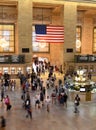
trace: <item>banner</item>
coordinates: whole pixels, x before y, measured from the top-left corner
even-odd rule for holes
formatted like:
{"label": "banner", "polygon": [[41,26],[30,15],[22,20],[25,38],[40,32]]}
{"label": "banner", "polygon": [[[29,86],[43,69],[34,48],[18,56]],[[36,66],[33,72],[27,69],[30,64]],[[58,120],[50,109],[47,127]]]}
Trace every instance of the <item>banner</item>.
{"label": "banner", "polygon": [[47,25],[49,26],[45,25],[35,25],[35,32],[36,36],[35,39],[36,37],[35,41],[38,42],[44,42],[42,41],[49,43],[64,43],[64,27],[63,26],[59,26]]}

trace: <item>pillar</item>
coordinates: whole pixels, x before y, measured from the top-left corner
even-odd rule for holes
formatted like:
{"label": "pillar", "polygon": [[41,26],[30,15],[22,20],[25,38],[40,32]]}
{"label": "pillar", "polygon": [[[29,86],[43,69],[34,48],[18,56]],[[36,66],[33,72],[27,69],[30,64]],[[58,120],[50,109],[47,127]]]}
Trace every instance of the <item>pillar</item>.
{"label": "pillar", "polygon": [[74,61],[74,56],[76,48],[76,30],[77,16],[77,7],[76,3],[72,2],[73,3],[69,2],[66,2],[64,5],[64,62],[70,62]]}
{"label": "pillar", "polygon": [[[93,21],[92,16],[87,16],[85,15],[84,19],[84,23],[82,31],[82,37],[83,35],[82,40],[82,48],[81,46],[82,50],[82,54],[92,54],[92,47],[93,33]],[[86,46],[87,44],[87,48]]]}
{"label": "pillar", "polygon": [[[31,63],[32,61],[32,1],[30,0],[19,0],[18,3],[18,54],[25,54],[25,62],[27,63]],[[22,49],[24,50],[24,48],[26,52],[23,52]]]}

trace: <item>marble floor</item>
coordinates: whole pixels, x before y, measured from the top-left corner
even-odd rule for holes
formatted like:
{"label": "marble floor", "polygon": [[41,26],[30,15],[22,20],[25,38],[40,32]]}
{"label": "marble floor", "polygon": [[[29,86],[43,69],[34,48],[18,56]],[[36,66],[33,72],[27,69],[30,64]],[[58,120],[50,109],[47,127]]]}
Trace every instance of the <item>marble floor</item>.
{"label": "marble floor", "polygon": [[56,104],[51,104],[50,114],[46,110],[46,106],[45,106],[41,109],[35,109],[34,102],[34,96],[35,96],[34,92],[30,92],[32,105],[32,109],[33,119],[31,120],[30,118],[26,118],[26,111],[22,108],[21,91],[19,87],[14,92],[10,91],[5,91],[7,92],[5,93],[9,95],[11,100],[12,108],[10,111],[6,111],[4,103],[0,102],[0,115],[4,115],[4,116],[6,119],[6,124],[7,124],[5,129],[8,130],[96,130],[96,102],[89,102],[81,103],[80,102],[79,113],[74,113],[74,103],[70,101],[68,101],[68,104],[67,108],[59,105],[58,103]]}

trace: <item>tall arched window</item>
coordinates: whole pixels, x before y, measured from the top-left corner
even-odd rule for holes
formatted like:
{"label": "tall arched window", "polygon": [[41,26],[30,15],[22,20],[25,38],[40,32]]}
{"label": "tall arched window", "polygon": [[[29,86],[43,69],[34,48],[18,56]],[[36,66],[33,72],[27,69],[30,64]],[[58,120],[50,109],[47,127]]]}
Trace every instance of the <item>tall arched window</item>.
{"label": "tall arched window", "polygon": [[76,29],[76,52],[79,53],[81,52],[81,30],[82,32],[81,26],[77,26]]}
{"label": "tall arched window", "polygon": [[14,24],[0,24],[0,53],[13,52],[15,51],[15,36],[14,32],[15,32]]}
{"label": "tall arched window", "polygon": [[93,32],[93,52],[96,53],[96,27],[94,27]]}

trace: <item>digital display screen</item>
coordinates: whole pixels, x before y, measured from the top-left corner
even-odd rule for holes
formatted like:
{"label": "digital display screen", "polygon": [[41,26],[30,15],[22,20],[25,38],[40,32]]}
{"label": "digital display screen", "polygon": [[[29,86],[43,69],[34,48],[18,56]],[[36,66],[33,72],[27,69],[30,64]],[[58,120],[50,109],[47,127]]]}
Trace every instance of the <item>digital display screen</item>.
{"label": "digital display screen", "polygon": [[25,56],[23,55],[4,55],[0,56],[0,64],[12,64],[12,63],[16,64],[20,63],[18,64],[23,63],[25,63]]}
{"label": "digital display screen", "polygon": [[78,63],[84,63],[84,62],[88,63],[92,62],[90,63],[95,62],[96,64],[96,55],[75,55],[74,59],[75,57],[75,62]]}
{"label": "digital display screen", "polygon": [[85,88],[81,87],[83,88],[80,88],[80,92],[85,92],[86,91]]}

